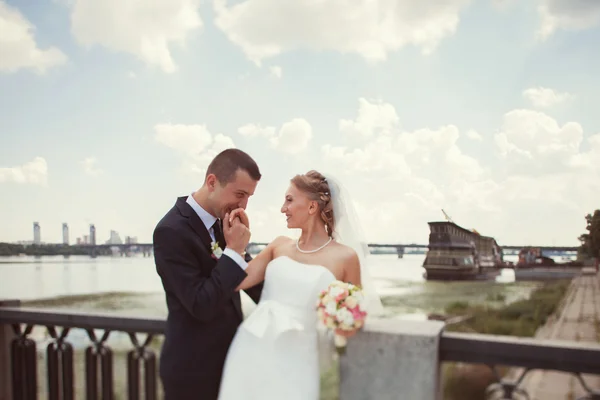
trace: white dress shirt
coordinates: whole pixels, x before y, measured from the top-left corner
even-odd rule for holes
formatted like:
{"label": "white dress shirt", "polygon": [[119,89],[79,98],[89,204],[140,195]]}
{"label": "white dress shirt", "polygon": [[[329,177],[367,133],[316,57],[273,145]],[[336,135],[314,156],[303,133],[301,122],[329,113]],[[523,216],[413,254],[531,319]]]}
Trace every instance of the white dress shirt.
{"label": "white dress shirt", "polygon": [[[212,241],[216,241],[213,228],[214,223],[217,221],[217,218],[212,215],[205,210],[196,202],[194,198],[190,194],[186,201],[192,208],[196,213],[203,223],[208,231]],[[226,248],[223,250],[223,254],[231,258],[244,270],[246,270],[248,263],[244,260],[242,256],[230,248]]]}

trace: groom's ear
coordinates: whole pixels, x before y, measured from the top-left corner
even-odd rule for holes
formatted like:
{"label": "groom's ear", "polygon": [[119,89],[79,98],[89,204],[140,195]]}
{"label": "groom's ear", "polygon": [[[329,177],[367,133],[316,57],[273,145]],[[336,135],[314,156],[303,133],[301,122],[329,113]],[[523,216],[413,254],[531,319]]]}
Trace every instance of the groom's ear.
{"label": "groom's ear", "polygon": [[205,184],[209,190],[210,191],[214,191],[216,185],[218,181],[217,180],[216,175],[212,174],[208,174],[206,177],[205,182]]}

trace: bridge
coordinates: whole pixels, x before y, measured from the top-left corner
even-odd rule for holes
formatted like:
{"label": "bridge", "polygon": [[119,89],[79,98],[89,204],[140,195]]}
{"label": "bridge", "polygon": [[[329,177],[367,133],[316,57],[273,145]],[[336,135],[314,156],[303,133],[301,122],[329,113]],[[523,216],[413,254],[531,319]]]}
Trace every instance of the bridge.
{"label": "bridge", "polygon": [[[84,244],[74,245],[71,247],[86,249],[91,257],[95,257],[99,255],[109,255],[113,249],[118,249],[121,256],[126,256],[132,252],[137,252],[142,253],[144,257],[148,257],[152,255],[153,247],[153,243],[130,243],[128,244]],[[382,243],[368,243],[368,247],[376,252],[379,249],[387,249],[394,250],[401,259],[406,252],[424,252],[429,246],[425,244],[404,244]],[[520,245],[506,245],[501,247],[503,251],[513,252],[517,252],[526,247],[536,247],[546,254],[553,253],[576,252],[579,248],[575,246],[542,246]],[[267,246],[268,242],[251,242],[248,246],[248,251],[253,252],[259,251],[261,247]]]}

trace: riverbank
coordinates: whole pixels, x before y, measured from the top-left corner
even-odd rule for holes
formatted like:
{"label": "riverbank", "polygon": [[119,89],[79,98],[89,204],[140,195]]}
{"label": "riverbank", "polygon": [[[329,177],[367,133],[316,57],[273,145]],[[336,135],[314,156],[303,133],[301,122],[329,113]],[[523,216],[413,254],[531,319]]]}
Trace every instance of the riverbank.
{"label": "riverbank", "polygon": [[[446,331],[464,332],[527,337],[534,337],[541,328],[549,321],[555,319],[557,314],[560,315],[568,293],[573,284],[569,279],[551,282],[547,282],[532,292],[531,296],[527,299],[522,300],[497,308],[460,302],[449,305],[446,310],[447,314],[457,319],[461,319],[461,322],[447,326]],[[495,376],[488,366],[456,363],[443,365],[442,376],[445,400],[477,400],[485,398],[485,391],[489,384],[495,382]],[[498,372],[502,375],[508,372],[508,368],[499,368]]]}

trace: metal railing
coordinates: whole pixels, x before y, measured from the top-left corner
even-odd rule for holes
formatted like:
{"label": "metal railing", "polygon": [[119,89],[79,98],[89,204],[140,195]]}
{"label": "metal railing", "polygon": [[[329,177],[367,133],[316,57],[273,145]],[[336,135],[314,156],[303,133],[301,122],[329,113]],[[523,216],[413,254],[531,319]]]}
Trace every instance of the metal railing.
{"label": "metal railing", "polygon": [[[139,399],[143,392],[144,398],[150,400],[157,399],[156,355],[149,345],[154,337],[164,333],[165,321],[161,319],[101,315],[73,312],[63,312],[0,306],[0,328],[10,327],[11,337],[0,341],[0,356],[9,354],[9,357],[0,357],[0,363],[7,358],[11,369],[12,399],[25,400],[37,399],[37,343],[30,336],[34,327],[44,327],[51,339],[46,349],[48,400],[75,399],[74,379],[73,346],[67,340],[69,333],[75,328],[84,329],[91,343],[85,350],[85,399],[114,399],[114,389],[113,351],[106,343],[112,332],[125,332],[129,337],[132,347],[127,353],[127,399]],[[574,374],[587,392],[586,399],[600,399],[600,392],[591,388],[581,374],[600,374],[600,345],[561,341],[544,341],[528,338],[444,332],[440,340],[439,362],[459,362],[488,365],[495,374],[496,382],[488,387],[487,396],[496,396],[500,393],[502,399],[513,399],[517,395],[528,396],[521,384],[525,376],[534,369],[562,371]],[[498,366],[523,367],[523,372],[514,381],[501,377],[497,370]],[[138,341],[137,336],[140,332],[147,335],[145,341]],[[102,335],[95,335],[97,330],[103,331]]]}
{"label": "metal railing", "polygon": [[[586,395],[580,399],[600,400],[600,391],[589,386],[581,374],[600,375],[600,344],[551,340],[541,340],[530,338],[520,338],[504,336],[444,332],[441,338],[440,347],[440,362],[462,362],[472,364],[483,364],[488,366],[493,373],[496,381],[487,388],[487,397],[501,395],[500,399],[513,399],[520,395],[530,399],[530,395],[522,385],[525,378],[529,373],[535,370],[550,370],[571,373],[578,379]],[[499,366],[521,367],[522,369],[515,379],[503,378],[498,371]]]}
{"label": "metal railing", "polygon": [[[30,336],[34,327],[44,327],[51,339],[46,348],[47,378],[48,400],[70,400],[75,398],[73,358],[73,345],[67,341],[69,332],[75,327],[86,331],[91,344],[85,348],[85,398],[91,400],[100,399],[104,400],[113,399],[115,390],[114,386],[113,351],[106,343],[112,332],[123,332],[128,335],[133,348],[126,355],[128,399],[140,399],[141,392],[147,400],[157,399],[156,354],[149,346],[153,338],[164,333],[165,321],[161,319],[149,319],[118,316],[96,315],[73,312],[57,312],[44,310],[4,307],[0,307],[0,325],[10,325],[14,336],[9,343],[0,343],[0,353],[9,351],[11,366],[12,399],[27,400],[37,399],[37,344]],[[146,334],[145,341],[139,341],[136,334]],[[103,331],[102,335],[96,335],[97,330]]]}

